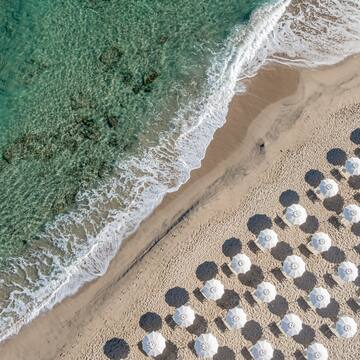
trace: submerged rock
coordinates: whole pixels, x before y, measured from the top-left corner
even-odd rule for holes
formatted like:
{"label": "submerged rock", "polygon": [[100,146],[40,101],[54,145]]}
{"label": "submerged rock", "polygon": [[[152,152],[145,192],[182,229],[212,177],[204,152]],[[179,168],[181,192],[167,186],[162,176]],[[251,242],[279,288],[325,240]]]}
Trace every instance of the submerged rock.
{"label": "submerged rock", "polygon": [[10,163],[14,160],[47,160],[53,157],[54,153],[54,149],[51,141],[51,135],[44,133],[34,134],[36,133],[29,133],[22,136],[15,140],[15,142],[10,145],[4,150],[2,155],[4,160]]}
{"label": "submerged rock", "polygon": [[107,123],[108,127],[112,128],[116,128],[118,125],[119,120],[116,116],[108,115],[108,117],[107,115],[105,119],[106,121],[106,125]]}
{"label": "submerged rock", "polygon": [[168,39],[168,36],[164,35],[161,35],[159,39],[159,43],[162,45],[166,43]]}
{"label": "submerged rock", "polygon": [[113,170],[113,166],[108,162],[106,161],[102,161],[100,165],[98,171],[98,177],[101,178],[101,179],[106,177],[111,174],[112,170]]}
{"label": "submerged rock", "polygon": [[160,74],[156,71],[154,70],[152,70],[148,73],[143,75],[141,82],[141,83],[136,84],[132,89],[134,93],[134,94],[138,94],[141,91],[147,92],[151,92],[151,86],[155,80],[159,77]]}
{"label": "submerged rock", "polygon": [[80,92],[79,94],[70,97],[70,105],[73,110],[78,110],[84,108],[92,108],[91,102],[84,94]]}
{"label": "submerged rock", "polygon": [[51,210],[54,216],[67,210],[71,207],[76,203],[76,199],[77,191],[78,190],[72,189],[69,190],[64,192],[65,193],[60,194],[55,198],[54,199],[51,208]]}
{"label": "submerged rock", "polygon": [[114,134],[112,134],[109,139],[108,141],[108,145],[111,147],[115,147],[115,148],[119,147],[119,141],[116,135]]}
{"label": "submerged rock", "polygon": [[80,133],[84,138],[95,141],[99,140],[101,135],[100,130],[95,120],[91,118],[87,117],[79,119],[80,130]]}
{"label": "submerged rock", "polygon": [[103,64],[108,66],[112,66],[119,62],[123,54],[121,50],[116,47],[111,47],[107,49],[100,55],[99,59]]}
{"label": "submerged rock", "polygon": [[156,80],[159,75],[159,73],[154,70],[151,70],[148,74],[144,75],[143,80],[143,84],[146,86],[151,84]]}
{"label": "submerged rock", "polygon": [[127,85],[131,84],[132,79],[133,81],[133,76],[130,72],[126,72],[126,71],[121,73],[122,79],[123,82]]}
{"label": "submerged rock", "polygon": [[141,90],[142,88],[142,84],[137,84],[133,86],[132,90],[134,94],[138,94]]}

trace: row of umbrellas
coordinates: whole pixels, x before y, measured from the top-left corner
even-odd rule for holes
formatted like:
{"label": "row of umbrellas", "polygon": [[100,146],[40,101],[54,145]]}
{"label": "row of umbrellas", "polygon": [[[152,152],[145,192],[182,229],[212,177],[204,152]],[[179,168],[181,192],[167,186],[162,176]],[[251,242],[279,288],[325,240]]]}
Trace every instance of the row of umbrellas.
{"label": "row of umbrellas", "polygon": [[[285,276],[289,278],[297,278],[302,276],[306,270],[306,264],[300,256],[294,255],[290,255],[285,258],[282,267],[282,271]],[[312,253],[322,253],[328,251],[331,246],[331,239],[327,234],[320,232],[312,235],[311,239],[308,246]],[[232,272],[236,275],[245,274],[251,269],[251,260],[246,254],[240,253],[232,257],[229,267]],[[337,276],[341,282],[350,282],[355,281],[358,276],[358,269],[356,265],[349,261],[345,261],[340,263],[337,270]],[[273,230],[267,229],[260,233],[257,239],[257,243],[261,244],[261,247],[265,249],[270,249],[276,245],[278,241],[277,235]],[[205,287],[204,291],[207,291]]]}
{"label": "row of umbrellas", "polygon": [[[303,225],[306,221],[307,217],[307,213],[304,207],[298,204],[294,204],[286,208],[285,213],[285,218],[284,220],[287,225],[294,226],[299,226]],[[345,220],[345,225],[351,225],[360,222],[360,206],[354,204],[350,204],[343,208],[342,219]],[[338,185],[334,180],[330,179],[324,179],[320,184],[320,189],[322,188],[322,184],[327,184],[323,186],[328,192],[324,192],[323,194],[325,198],[333,197],[337,194],[338,190]],[[337,190],[335,194],[329,194],[330,191],[334,191],[336,185]]]}
{"label": "row of umbrellas", "polygon": [[[210,333],[196,337],[194,349],[199,358],[210,358],[216,354],[218,349],[217,339]],[[157,356],[163,352],[166,346],[166,341],[160,333],[152,332],[143,339],[143,350],[150,356]],[[241,307],[237,306],[226,313],[223,322],[229,330],[239,330],[247,323],[247,315]],[[302,328],[302,320],[295,314],[290,313],[284,316],[278,326],[281,332],[287,336],[295,336],[299,334]],[[301,276],[305,271],[305,263],[299,256],[291,255],[284,260],[282,271],[287,277],[294,278]],[[332,329],[337,336],[344,338],[351,338],[357,333],[357,324],[353,319],[347,316],[341,316]],[[269,303],[275,300],[277,294],[276,287],[269,282],[263,280],[252,294],[255,301],[259,303]],[[217,278],[206,281],[200,291],[205,299],[215,301],[221,299],[225,292],[223,284]],[[326,288],[316,287],[309,294],[307,300],[310,307],[314,309],[326,308],[332,299]],[[173,319],[178,326],[186,328],[192,325],[195,319],[195,312],[190,306],[184,305],[176,309]],[[273,355],[272,345],[266,340],[262,339],[249,350],[253,358],[261,360],[271,359]],[[234,256],[229,265],[232,271],[237,274],[249,272],[251,265],[251,259],[246,255],[241,253]],[[339,265],[338,274],[342,281],[354,281],[358,275],[358,270],[354,263],[346,261]],[[307,359],[327,359],[327,350],[322,344],[314,343],[306,349]],[[313,244],[316,248],[316,243],[323,238],[328,238],[327,234],[321,236],[314,234],[313,239]]]}
{"label": "row of umbrellas", "polygon": [[[199,335],[195,340],[194,349],[198,357],[203,359],[212,358],[218,351],[219,344],[215,336],[210,333]],[[166,347],[166,339],[158,332],[151,332],[145,336],[142,342],[142,346],[147,355],[155,357],[163,353]],[[303,275],[306,270],[306,265],[302,258],[296,255],[289,255],[284,259],[281,270],[287,278],[297,278]],[[281,333],[289,337],[298,336],[303,327],[302,320],[295,313],[287,313],[277,325]],[[357,333],[357,324],[353,318],[343,315],[337,321],[331,329],[336,336],[344,338],[352,338]],[[244,327],[247,321],[247,316],[245,312],[239,305],[227,311],[223,321],[229,330],[238,330]],[[311,290],[306,300],[310,307],[314,309],[326,308],[330,304],[331,295],[325,288],[316,287]],[[277,293],[276,288],[271,282],[263,281],[256,288],[252,295],[256,303],[269,303],[275,300]],[[306,222],[307,216],[306,210],[300,204],[294,204],[286,208],[284,222],[290,226],[300,226]],[[327,233],[317,232],[312,235],[307,247],[312,254],[319,254],[328,251],[331,246],[331,240]],[[205,299],[215,301],[221,299],[225,292],[224,287],[220,280],[210,279],[204,283],[201,292]],[[273,358],[274,350],[270,342],[265,339],[261,339],[249,349],[250,353],[254,360],[269,360]],[[176,309],[172,319],[179,327],[186,328],[192,325],[195,320],[195,312],[190,306],[184,305]],[[232,257],[228,265],[229,269],[236,275],[247,273],[251,268],[252,264],[250,259],[246,254],[240,253]],[[255,242],[262,251],[269,250],[276,246],[279,240],[276,232],[271,229],[265,229],[260,232]],[[358,276],[358,267],[350,261],[344,261],[338,266],[336,279],[345,282],[353,282]],[[316,191],[316,195],[322,200],[336,196],[340,190],[337,182],[332,179],[322,179]],[[328,351],[321,343],[313,342],[305,351],[307,360],[328,360]],[[360,222],[360,207],[353,203],[343,208],[342,217],[343,224],[347,225]],[[347,160],[344,169],[340,170],[345,177],[360,176],[360,159],[355,157]]]}
{"label": "row of umbrellas", "polygon": [[[215,336],[208,332],[197,337],[194,344],[194,348],[196,353],[199,358],[208,359],[212,358],[218,351],[219,344]],[[145,336],[142,342],[142,346],[147,355],[155,357],[163,353],[166,347],[166,339],[158,332],[152,332]],[[295,313],[287,313],[281,320],[278,325],[279,330],[286,336],[291,337],[299,335],[303,327],[302,320]],[[357,333],[357,325],[354,319],[348,316],[341,316],[335,324],[332,330],[337,336],[344,338],[351,338]],[[245,326],[247,319],[246,314],[242,308],[238,306],[227,312],[224,321],[229,330],[238,330]],[[250,349],[250,353],[255,360],[268,360],[272,359],[274,350],[270,342],[265,339],[261,339]],[[177,309],[173,317],[174,320],[178,326],[186,328],[192,325],[195,319],[195,314],[191,307],[184,305]],[[306,350],[306,355],[308,360],[314,359],[321,360],[326,360],[328,357],[327,349],[320,343],[314,341]]]}
{"label": "row of umbrellas", "polygon": [[[219,345],[215,336],[210,333],[203,334],[196,338],[194,346],[195,351],[198,357],[206,359],[211,358],[217,353]],[[163,352],[166,346],[166,341],[160,333],[156,332],[152,332],[144,337],[142,345],[145,352],[150,356],[158,356]],[[299,316],[293,313],[288,313],[281,320],[278,325],[279,330],[285,335],[290,337],[298,335],[302,331],[303,324]],[[238,330],[244,327],[247,321],[247,317],[245,312],[239,305],[229,310],[228,310],[223,320],[224,323],[229,330]],[[351,338],[357,333],[357,324],[350,316],[341,316],[332,329],[333,333],[342,338]],[[331,297],[329,293],[325,288],[319,287],[315,287],[309,294],[307,300],[308,304],[314,309],[319,309],[327,307],[331,301]],[[257,287],[252,295],[257,302],[269,303],[275,300],[277,294],[276,287],[270,282],[263,281]],[[205,282],[201,292],[207,300],[217,301],[224,295],[224,287],[220,280],[212,279]],[[186,328],[192,325],[195,319],[195,312],[189,305],[184,305],[176,309],[173,320],[179,327]],[[264,360],[271,359],[274,351],[271,344],[266,339],[261,339],[250,349],[250,353],[255,360]],[[327,349],[320,343],[313,343],[306,350],[307,359],[328,359]]]}

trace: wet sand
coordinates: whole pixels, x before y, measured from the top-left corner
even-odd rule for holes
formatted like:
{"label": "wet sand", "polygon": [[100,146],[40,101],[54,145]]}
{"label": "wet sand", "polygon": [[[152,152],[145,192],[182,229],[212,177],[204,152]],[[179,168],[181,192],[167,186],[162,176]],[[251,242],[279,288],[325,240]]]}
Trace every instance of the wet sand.
{"label": "wet sand", "polygon": [[[236,359],[260,336],[265,335],[285,358],[293,358],[296,351],[302,352],[311,339],[315,338],[329,348],[330,358],[336,358],[336,352],[341,350],[343,359],[352,359],[352,355],[360,352],[359,335],[350,341],[330,340],[322,333],[323,325],[330,324],[340,311],[360,319],[347,302],[356,295],[359,283],[331,288],[325,283],[327,273],[332,273],[337,262],[344,257],[358,264],[360,255],[353,248],[358,242],[359,233],[344,229],[337,230],[327,220],[339,210],[339,206],[327,209],[320,203],[314,203],[305,195],[311,186],[306,182],[305,175],[310,169],[316,169],[328,177],[333,166],[327,152],[333,148],[340,148],[350,156],[359,145],[350,141],[350,133],[359,126],[360,110],[360,58],[353,58],[337,66],[315,71],[291,69],[283,66],[269,65],[248,82],[247,94],[235,97],[230,107],[227,124],[216,133],[200,169],[193,172],[191,180],[177,192],[168,196],[156,211],[122,247],[105,276],[84,287],[80,292],[39,317],[16,336],[0,345],[1,359],[107,359],[113,357],[114,345],[118,345],[118,358],[140,359],[144,358],[137,345],[148,330],[158,328],[170,342],[165,358],[194,359],[191,345],[196,333],[209,330],[218,338],[221,347],[218,359]],[[305,229],[280,229],[274,222],[277,213],[281,213],[287,201],[300,201],[317,220],[319,229],[329,233],[338,250],[328,258],[305,257],[298,248],[315,229],[316,220]],[[302,282],[279,282],[272,271],[281,265],[281,260],[289,251],[301,255],[306,262],[308,272]],[[256,227],[261,219],[268,222],[279,234],[282,244],[274,254],[253,254],[250,241],[255,239]],[[298,339],[286,339],[273,335],[270,324],[279,320],[286,308],[295,312],[305,321],[307,331]],[[328,288],[335,301],[327,313],[318,314],[300,307],[298,299],[305,294],[315,283]],[[242,334],[223,332],[217,319],[238,298],[237,293],[250,321]],[[174,304],[185,298],[203,319],[191,332],[171,327],[167,320],[174,311]],[[194,292],[205,278],[215,274],[224,283],[229,295],[222,304],[213,304],[199,301]],[[246,295],[263,277],[276,284],[280,297],[273,307],[253,306],[246,301]],[[230,259],[228,248],[241,250],[251,257],[254,265],[250,275],[239,279],[226,277],[222,265]],[[340,190],[345,202],[355,202],[357,192],[343,181]]]}

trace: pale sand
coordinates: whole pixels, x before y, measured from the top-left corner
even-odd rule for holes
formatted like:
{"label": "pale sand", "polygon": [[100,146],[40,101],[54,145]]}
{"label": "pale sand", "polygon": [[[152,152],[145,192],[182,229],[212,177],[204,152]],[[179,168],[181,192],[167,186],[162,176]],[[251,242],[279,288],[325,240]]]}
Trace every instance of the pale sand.
{"label": "pale sand", "polygon": [[[292,359],[296,350],[301,351],[313,337],[328,347],[332,359],[356,359],[360,351],[359,334],[351,340],[327,339],[320,329],[323,324],[330,325],[337,312],[353,315],[360,325],[359,318],[347,301],[355,295],[360,283],[331,288],[325,283],[324,275],[334,272],[335,263],[344,257],[358,264],[359,256],[353,247],[358,244],[358,237],[348,229],[336,229],[327,220],[335,213],[319,203],[312,203],[305,194],[311,186],[303,179],[308,170],[317,169],[328,177],[333,166],[327,160],[326,153],[333,148],[341,148],[350,156],[358,146],[350,141],[350,133],[360,125],[360,58],[354,58],[336,67],[318,71],[295,71],[270,67],[250,82],[249,95],[236,98],[232,104],[227,125],[217,133],[201,169],[193,174],[191,181],[178,192],[167,198],[163,204],[124,245],[105,276],[82,289],[80,293],[64,302],[23,329],[20,334],[0,346],[1,359],[107,359],[103,348],[106,342],[114,338],[124,339],[129,345],[129,359],[143,359],[138,344],[146,333],[139,325],[140,318],[148,312],[156,313],[162,318],[161,333],[172,343],[167,358],[189,359],[195,358],[188,344],[196,337],[188,331],[168,326],[166,318],[175,311],[170,302],[169,290],[175,287],[184,288],[189,294],[189,303],[207,322],[207,328],[217,337],[222,348],[216,358],[229,360],[242,357],[241,352],[263,334],[278,350],[278,358]],[[279,201],[280,194],[289,189],[295,191],[310,214],[319,220],[319,229],[329,233],[335,246],[341,249],[335,258],[305,257],[297,248],[305,243],[310,235],[299,229],[282,230],[272,221],[284,208]],[[218,270],[217,278],[222,280],[226,288],[237,293],[250,321],[241,333],[221,332],[215,320],[226,311],[214,303],[198,301],[193,291],[203,283],[196,277],[206,277],[197,267],[209,261],[208,268]],[[283,243],[279,252],[254,254],[249,248],[250,241],[255,239],[250,218],[257,214],[263,214],[270,218]],[[230,238],[240,239],[243,252],[249,255],[255,265],[251,275],[239,279],[226,277],[221,266],[230,260],[223,252],[223,244]],[[289,249],[306,260],[308,273],[304,281],[278,281],[271,271],[281,265],[281,259]],[[305,289],[312,286],[315,278],[312,274],[316,276],[317,285],[327,287],[335,301],[329,312],[304,311],[297,302],[298,298],[306,295]],[[287,308],[301,317],[306,325],[304,336],[296,339],[276,338],[268,325],[279,320]],[[269,308],[265,305],[251,307],[244,294],[255,286],[263,277],[275,284],[282,299]],[[355,191],[344,180],[341,184],[341,194],[347,203],[354,202]],[[146,255],[124,274],[139,252],[144,250],[153,242],[157,243],[148,249]],[[156,316],[148,316],[147,328],[159,325]],[[180,215],[180,222],[168,228]],[[288,198],[297,198],[294,193],[288,192]],[[290,97],[280,98],[295,91]],[[194,203],[191,211],[185,212]],[[288,199],[282,195],[282,202]],[[265,147],[258,146],[264,141]]]}

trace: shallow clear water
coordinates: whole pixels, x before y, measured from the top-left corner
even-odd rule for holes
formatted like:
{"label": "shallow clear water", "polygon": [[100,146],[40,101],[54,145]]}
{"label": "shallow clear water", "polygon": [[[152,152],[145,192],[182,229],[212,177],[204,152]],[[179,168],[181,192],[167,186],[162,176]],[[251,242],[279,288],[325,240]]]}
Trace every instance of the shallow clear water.
{"label": "shallow clear water", "polygon": [[[216,126],[209,121],[210,132],[199,135],[199,145],[182,136],[199,127],[187,108],[207,89],[208,71],[215,57],[224,47],[224,43],[237,26],[247,23],[252,13],[265,0],[122,0],[80,0],[76,1],[0,0],[0,185],[0,310],[1,340],[46,307],[54,303],[93,277],[102,274],[121,242],[158,203],[167,191],[174,190],[186,180],[192,167],[199,162]],[[191,150],[187,159],[182,158],[176,142],[181,138]],[[116,236],[108,231],[116,220]],[[195,111],[202,112],[201,107],[195,104]],[[90,256],[96,248],[96,256]]]}
{"label": "shallow clear water", "polygon": [[145,138],[148,146],[157,142],[157,133],[169,124],[169,117],[201,89],[212,52],[216,50],[236,24],[246,21],[254,7],[265,1],[213,0],[189,0],[175,1],[157,0],[127,1],[86,0],[78,1],[0,0],[1,18],[0,57],[0,185],[0,259],[11,254],[19,254],[34,240],[45,223],[57,215],[74,207],[76,195],[80,190],[95,186],[99,180],[111,176],[114,163],[127,153],[137,151],[141,138]]}

